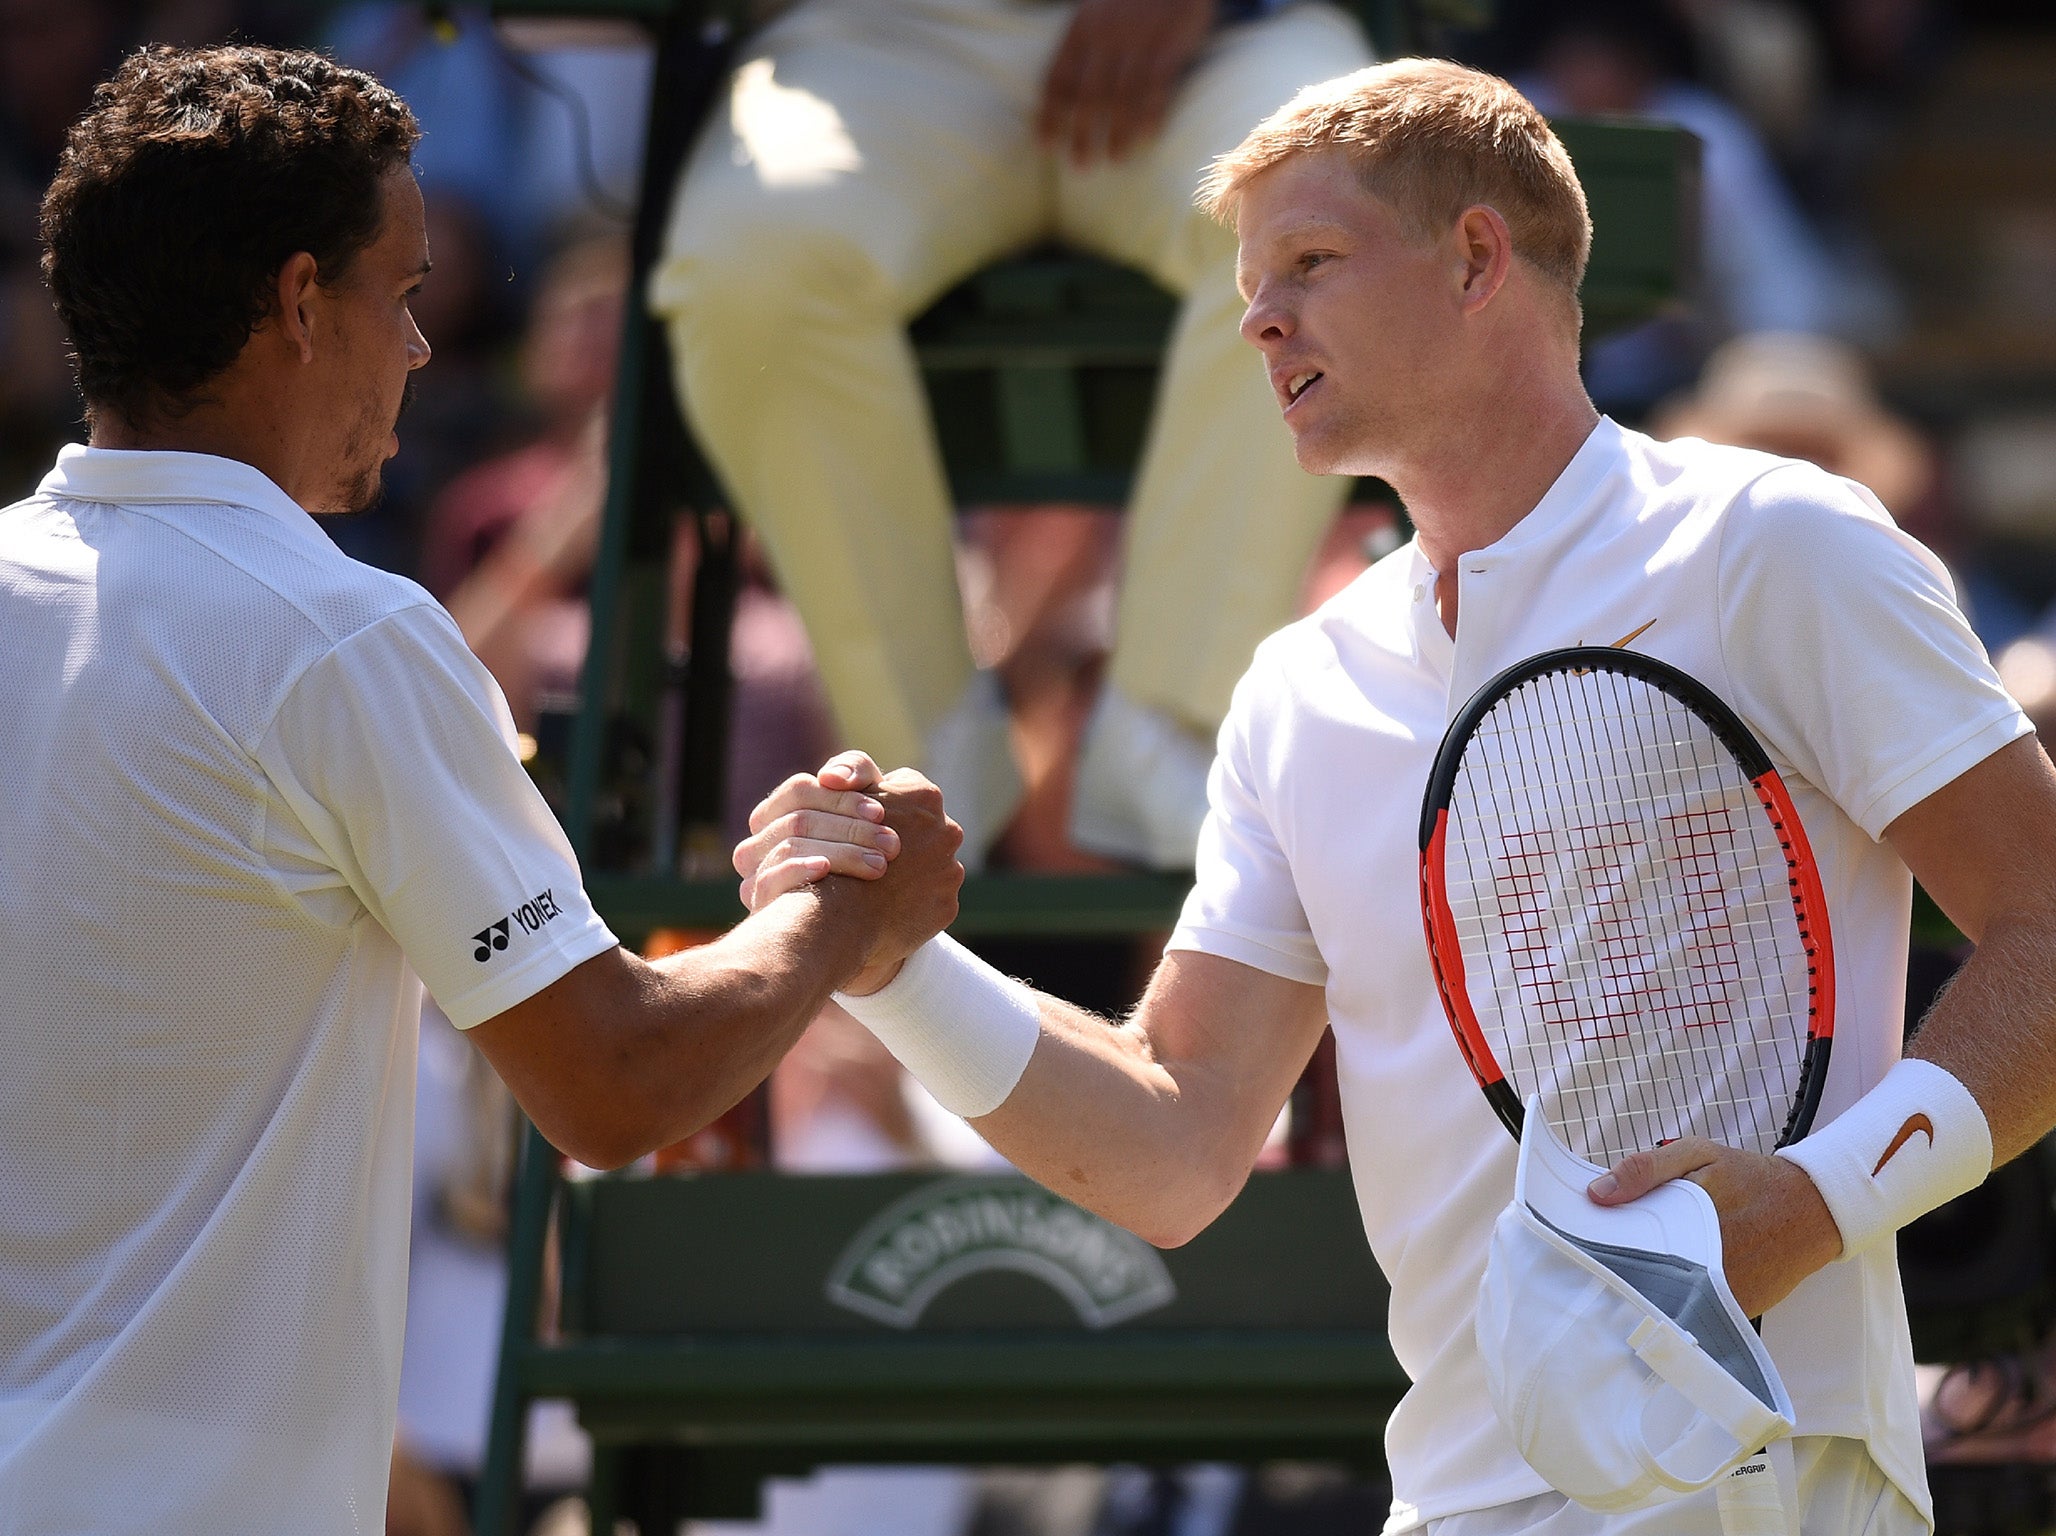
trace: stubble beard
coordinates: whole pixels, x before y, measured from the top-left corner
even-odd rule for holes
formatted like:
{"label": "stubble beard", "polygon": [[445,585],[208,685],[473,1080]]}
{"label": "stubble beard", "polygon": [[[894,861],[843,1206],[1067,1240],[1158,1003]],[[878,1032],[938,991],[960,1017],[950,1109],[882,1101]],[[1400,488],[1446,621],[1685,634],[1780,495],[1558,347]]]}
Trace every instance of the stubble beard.
{"label": "stubble beard", "polygon": [[344,515],[359,515],[376,509],[384,500],[387,488],[384,481],[385,445],[387,438],[397,432],[399,422],[414,402],[417,388],[410,378],[404,387],[401,402],[390,423],[382,426],[375,420],[367,421],[352,437],[347,459],[350,464],[364,466],[354,472],[336,498],[339,512]]}
{"label": "stubble beard", "polygon": [[386,491],[382,463],[360,473],[340,496],[342,516],[356,516],[373,511],[384,501]]}

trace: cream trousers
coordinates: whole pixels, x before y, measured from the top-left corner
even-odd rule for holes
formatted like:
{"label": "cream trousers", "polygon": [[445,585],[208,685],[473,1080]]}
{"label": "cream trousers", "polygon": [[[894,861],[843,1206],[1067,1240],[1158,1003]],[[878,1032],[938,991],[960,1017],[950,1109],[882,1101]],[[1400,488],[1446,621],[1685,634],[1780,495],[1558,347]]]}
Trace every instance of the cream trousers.
{"label": "cream trousers", "polygon": [[1339,9],[1313,2],[1219,31],[1185,83],[1160,138],[1118,163],[1080,170],[1037,146],[1032,131],[1042,78],[1073,7],[1030,0],[804,0],[753,38],[686,169],[649,297],[667,325],[686,417],[741,512],[757,529],[807,626],[844,738],[888,763],[921,763],[928,732],[973,676],[954,571],[951,504],[905,323],[948,288],[1006,253],[1050,237],[1141,270],[1183,298],[1129,512],[1111,679],[1131,697],[1210,737],[1258,640],[1291,617],[1305,566],[1348,486],[1299,471],[1258,353],[1240,338],[1234,238],[1191,206],[1200,170],[1303,86],[1370,62],[1363,34]]}

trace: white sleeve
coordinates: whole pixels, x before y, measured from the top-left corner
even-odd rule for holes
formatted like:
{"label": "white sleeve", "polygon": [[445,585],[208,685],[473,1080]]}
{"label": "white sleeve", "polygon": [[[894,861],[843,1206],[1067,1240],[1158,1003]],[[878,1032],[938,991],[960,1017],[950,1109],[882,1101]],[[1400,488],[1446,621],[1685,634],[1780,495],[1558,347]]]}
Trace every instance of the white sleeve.
{"label": "white sleeve", "polygon": [[1897,528],[1867,489],[1798,465],[1765,474],[1731,507],[1723,531],[1719,570],[1722,647],[1736,706],[1772,752],[1832,799],[1874,839],[1908,809],[2033,728],[2001,685],[1981,644],[1960,612],[1947,570],[1933,554]]}
{"label": "white sleeve", "polygon": [[436,1003],[462,1029],[509,1009],[616,942],[587,899],[568,841],[517,757],[512,720],[497,686],[441,610],[424,604],[381,619],[337,645],[294,683],[258,750],[258,758],[303,828],[370,913],[398,943]]}
{"label": "white sleeve", "polygon": [[1199,837],[1194,883],[1166,949],[1211,953],[1299,983],[1325,987],[1328,970],[1313,938],[1288,861],[1264,804],[1262,758],[1251,740],[1288,701],[1271,659],[1262,654],[1237,686],[1209,776],[1209,812]]}

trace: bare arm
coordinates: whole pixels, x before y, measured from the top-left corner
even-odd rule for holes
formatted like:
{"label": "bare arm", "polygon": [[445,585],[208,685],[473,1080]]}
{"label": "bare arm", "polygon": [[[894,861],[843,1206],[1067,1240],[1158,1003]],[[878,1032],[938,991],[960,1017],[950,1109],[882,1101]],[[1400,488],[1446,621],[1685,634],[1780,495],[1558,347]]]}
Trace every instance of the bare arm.
{"label": "bare arm", "polygon": [[[1179,949],[1164,956],[1140,1004],[1125,1021],[1111,1022],[1047,994],[1035,993],[1042,1033],[1005,1102],[972,1122],[991,1144],[1037,1181],[1160,1246],[1177,1246],[1198,1233],[1234,1199],[1326,1025],[1323,991],[1219,957]],[[734,860],[747,902],[770,903],[827,867],[848,868],[839,840],[865,830],[852,805],[879,776],[869,757],[856,751],[835,758],[817,776],[795,775],[758,806]],[[867,967],[844,986],[849,993],[869,993],[889,984],[899,968],[897,959]]]}
{"label": "bare arm", "polygon": [[1235,1198],[1327,1023],[1322,991],[1219,957],[1183,950],[1167,953],[1135,1013],[1119,1025],[1040,993],[1043,1035],[1018,1086],[998,1109],[972,1123],[993,1146],[1037,1181],[1160,1246],[1182,1245],[1212,1221]]}
{"label": "bare arm", "polygon": [[1942,1066],[1967,1085],[1991,1128],[1995,1165],[2016,1157],[2056,1126],[2056,771],[2035,739],[2024,738],[1990,757],[1901,816],[1885,833],[1926,891],[1976,946],[1976,950],[1929,1016],[1907,1053]]}
{"label": "bare arm", "polygon": [[939,794],[930,785],[905,783],[883,795],[898,854],[889,873],[875,880],[832,878],[779,896],[714,943],[649,964],[620,948],[587,961],[527,1000],[474,1028],[472,1038],[543,1133],[562,1150],[594,1167],[614,1167],[691,1134],[725,1111],[765,1077],[838,987],[864,967],[895,962],[954,919],[962,871],[954,856],[961,834],[942,814]]}

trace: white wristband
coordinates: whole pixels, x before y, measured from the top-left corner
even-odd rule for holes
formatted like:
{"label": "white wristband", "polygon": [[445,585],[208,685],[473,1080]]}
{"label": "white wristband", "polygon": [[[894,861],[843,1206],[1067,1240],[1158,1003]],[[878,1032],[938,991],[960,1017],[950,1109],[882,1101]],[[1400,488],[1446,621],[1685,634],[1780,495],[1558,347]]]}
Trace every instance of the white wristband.
{"label": "white wristband", "polygon": [[836,993],[835,1001],[870,1030],[943,1107],[967,1120],[990,1113],[1008,1097],[1024,1072],[1041,1034],[1040,1010],[1033,990],[1005,975],[942,934],[910,955],[893,981],[873,994],[857,997]]}
{"label": "white wristband", "polygon": [[1991,1170],[1993,1149],[1985,1114],[1967,1088],[1948,1071],[1926,1060],[1903,1059],[1867,1094],[1829,1124],[1775,1154],[1800,1166],[1815,1183],[1842,1236],[1844,1256],[1856,1254],[1932,1209],[1980,1184]]}

